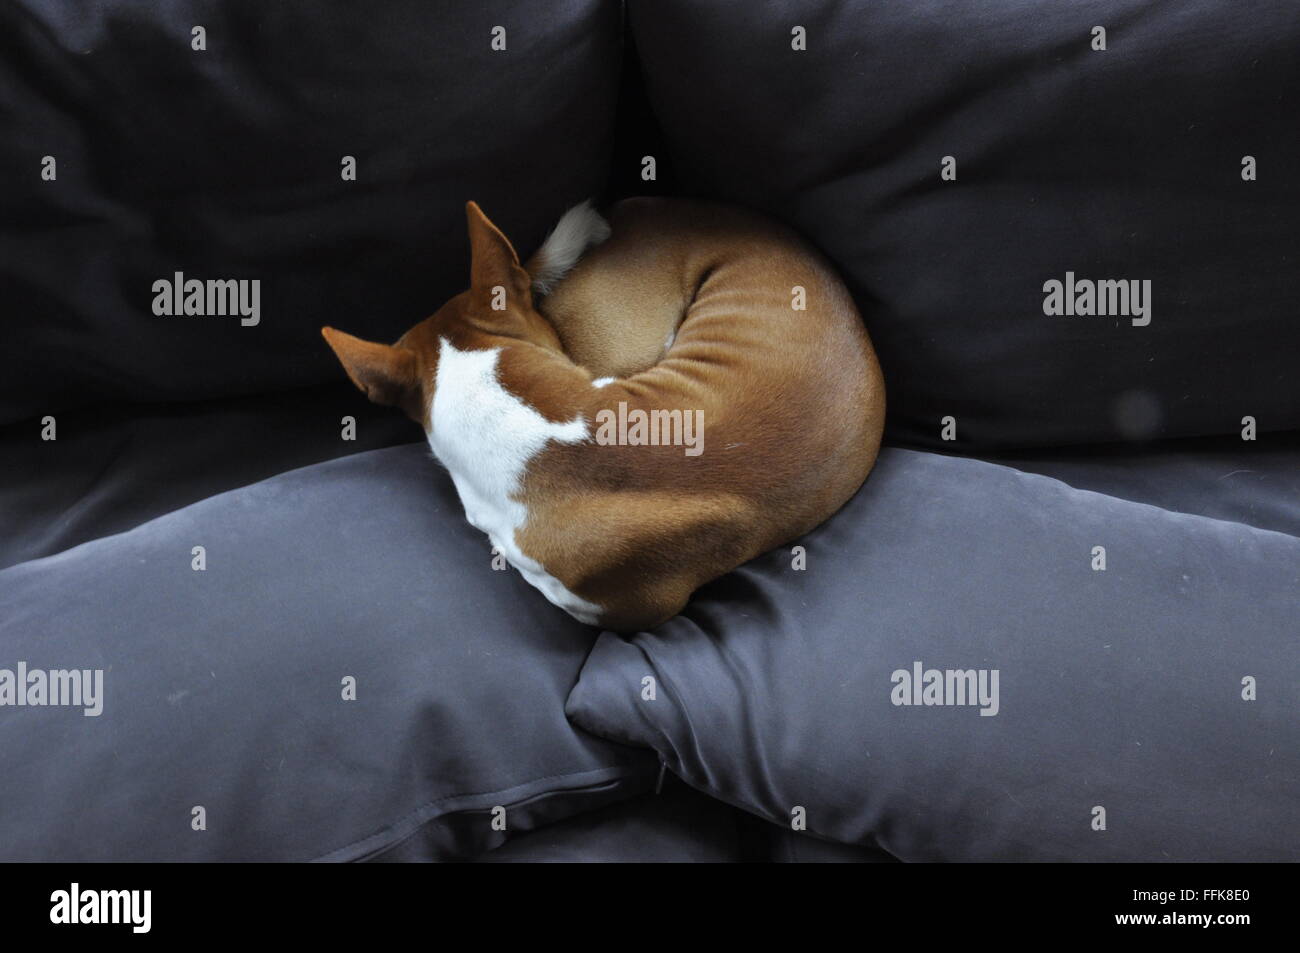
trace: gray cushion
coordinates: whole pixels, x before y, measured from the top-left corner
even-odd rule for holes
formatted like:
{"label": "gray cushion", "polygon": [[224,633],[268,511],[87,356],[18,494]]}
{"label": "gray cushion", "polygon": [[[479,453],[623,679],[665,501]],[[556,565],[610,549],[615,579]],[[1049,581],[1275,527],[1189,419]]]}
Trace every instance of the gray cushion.
{"label": "gray cushion", "polygon": [[[628,0],[629,23],[682,190],[762,208],[801,229],[840,266],[867,322],[889,385],[891,439],[962,449],[1237,433],[1248,414],[1265,430],[1300,429],[1294,386],[1296,261],[1300,261],[1300,189],[1291,157],[1300,154],[1300,125],[1286,91],[1297,89],[1300,17],[1294,0],[1256,0],[1248,13],[1220,0],[1138,3],[1133,0],[907,0],[826,0],[760,4],[747,0]],[[1127,279],[1152,282],[1151,324],[1135,328],[1128,317],[1046,316],[1043,285],[1071,271],[1080,279]],[[956,418],[956,442],[941,442],[940,421]],[[807,28],[807,51],[791,50],[793,27]],[[1244,155],[1257,159],[1258,180],[1242,181]],[[1107,27],[1107,50],[1092,50],[1092,28]],[[944,156],[956,159],[956,181],[939,178]]]}
{"label": "gray cushion", "polygon": [[771,861],[779,863],[870,863],[883,864],[898,863],[897,859],[878,848],[837,843],[810,836],[805,832],[792,830],[788,826],[780,827],[772,826],[772,836]]}
{"label": "gray cushion", "polygon": [[[465,524],[450,483],[421,445],[364,453],[288,473],[187,507],[132,530],[0,572],[0,669],[103,669],[103,711],[95,718],[69,707],[0,707],[0,860],[343,860],[385,856],[430,859],[471,856],[503,842],[505,835],[639,793],[653,785],[659,765],[650,755],[588,736],[566,722],[562,706],[595,634],[553,607],[513,572],[492,571],[486,540]],[[506,832],[492,830],[491,808],[506,807]],[[194,806],[206,808],[206,831],[190,829]],[[206,547],[206,571],[191,569],[195,545]],[[356,701],[343,701],[342,679],[356,679]]]}
{"label": "gray cushion", "polygon": [[[1300,834],[1294,780],[1300,773],[1296,588],[1300,571],[1300,539],[1285,534],[1164,510],[1069,487],[1050,478],[968,459],[887,449],[864,488],[842,512],[805,539],[807,569],[798,572],[784,549],[757,559],[701,591],[684,614],[657,630],[628,639],[602,634],[567,705],[576,723],[614,740],[650,747],[688,784],[788,827],[795,807],[805,808],[807,831],[838,842],[879,846],[904,861],[1045,860],[1300,860]],[[974,706],[894,705],[895,671],[922,669],[998,671],[998,712],[986,717]],[[1106,571],[1093,570],[1093,546],[1106,547]],[[1257,701],[1242,699],[1246,677],[1257,679]],[[657,682],[656,699],[643,700],[646,676]],[[1097,807],[1104,808],[1105,831],[1092,829]]]}
{"label": "gray cushion", "polygon": [[996,460],[1018,469],[1053,477],[1075,487],[1180,512],[1215,518],[1300,536],[1300,433],[1266,435],[1256,444],[1236,438],[1199,441],[1174,441],[1137,450],[1123,445],[1003,456]]}
{"label": "gray cushion", "polygon": [[[120,532],[210,496],[300,467],[348,454],[422,440],[422,430],[404,416],[364,400],[344,378],[331,385],[252,397],[170,404],[114,405],[57,413],[57,440],[41,440],[41,422],[29,419],[0,427],[0,527],[0,568],[48,555],[96,538]],[[356,422],[352,440],[344,440],[344,417]]]}
{"label": "gray cushion", "polygon": [[475,859],[482,863],[715,863],[738,862],[748,859],[743,837],[748,816],[693,790],[668,774],[659,793],[651,793],[512,837],[506,844]]}

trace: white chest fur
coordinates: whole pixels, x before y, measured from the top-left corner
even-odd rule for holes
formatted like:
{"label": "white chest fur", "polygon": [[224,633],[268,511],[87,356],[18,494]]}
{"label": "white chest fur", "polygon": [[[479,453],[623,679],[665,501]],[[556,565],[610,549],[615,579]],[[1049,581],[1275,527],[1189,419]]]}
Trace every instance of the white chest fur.
{"label": "white chest fur", "polygon": [[496,370],[501,349],[460,351],[444,338],[440,344],[435,390],[430,412],[429,446],[450,473],[470,524],[486,533],[495,549],[550,601],[586,624],[597,624],[602,608],[577,596],[546,571],[543,565],[524,554],[516,542],[516,533],[528,520],[527,504],[519,498],[528,462],[551,441],[575,443],[588,439],[587,423],[580,417],[566,423],[553,423],[501,386]]}

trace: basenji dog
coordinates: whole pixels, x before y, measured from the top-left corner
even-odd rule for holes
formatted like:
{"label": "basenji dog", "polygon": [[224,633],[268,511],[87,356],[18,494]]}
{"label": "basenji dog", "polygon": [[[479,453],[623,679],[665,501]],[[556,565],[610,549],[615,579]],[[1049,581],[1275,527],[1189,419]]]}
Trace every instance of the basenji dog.
{"label": "basenji dog", "polygon": [[390,345],[366,341],[326,326],[321,331],[353,382],[373,401],[399,408],[423,427],[433,453],[450,474],[470,523],[545,597],[584,623],[621,631],[649,628],[678,614],[698,587],[760,554],[801,537],[839,509],[861,487],[876,459],[884,423],[885,393],[879,364],[852,298],[830,265],[795,233],[755,214],[714,204],[664,199],[628,199],[613,207],[610,224],[585,203],[568,211],[525,267],[505,236],[472,201],[467,205],[471,286]]}

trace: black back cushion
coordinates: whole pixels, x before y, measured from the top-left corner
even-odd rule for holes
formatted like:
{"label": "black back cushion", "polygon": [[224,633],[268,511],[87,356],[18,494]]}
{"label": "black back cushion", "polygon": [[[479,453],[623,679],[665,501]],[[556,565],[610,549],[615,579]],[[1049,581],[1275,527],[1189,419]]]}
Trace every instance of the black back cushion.
{"label": "black back cushion", "polygon": [[[5,308],[6,372],[0,380],[0,421],[15,420],[90,401],[195,399],[279,390],[336,379],[341,372],[316,330],[327,323],[391,341],[468,284],[464,203],[474,198],[527,254],[569,204],[601,191],[607,170],[619,66],[621,18],[618,4],[601,0],[454,2],[407,0],[331,8],[302,0],[231,5],[183,0],[165,8],[119,0],[87,6],[70,0],[0,6],[0,176],[0,296]],[[259,280],[259,322],[244,326],[239,316],[156,316],[153,285],[179,272],[188,280]],[[504,50],[493,50],[494,27],[504,27]],[[343,179],[347,156],[355,158],[355,180]]]}
{"label": "black back cushion", "polygon": [[[685,190],[764,208],[800,228],[837,261],[864,313],[887,375],[892,438],[957,449],[1238,433],[1247,415],[1264,431],[1300,427],[1292,377],[1300,335],[1296,315],[1300,233],[1300,126],[1295,117],[1300,84],[1300,8],[1291,0],[1261,0],[1246,17],[1237,6],[1209,0],[1154,4],[1128,0],[857,1],[756,4],[742,0],[630,0],[629,21],[644,67],[649,97],[665,129],[675,170]],[[1140,315],[1046,315],[1044,284],[1079,279],[1151,282],[1150,324]],[[1255,159],[1256,179],[1243,180],[1245,156]],[[942,179],[945,156],[954,160],[956,179]],[[955,440],[943,440],[944,417],[953,417]],[[1094,49],[1096,26],[1105,27],[1105,50]],[[806,30],[805,50],[796,50],[796,26]]]}

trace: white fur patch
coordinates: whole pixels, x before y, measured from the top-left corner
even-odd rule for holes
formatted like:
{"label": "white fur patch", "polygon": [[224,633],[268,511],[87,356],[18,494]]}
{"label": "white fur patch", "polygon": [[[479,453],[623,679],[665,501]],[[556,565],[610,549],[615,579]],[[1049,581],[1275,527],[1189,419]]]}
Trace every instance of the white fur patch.
{"label": "white fur patch", "polygon": [[549,442],[578,443],[588,439],[588,428],[582,416],[565,423],[553,423],[501,386],[496,370],[501,348],[462,351],[441,338],[435,390],[430,411],[431,429],[427,440],[435,455],[449,471],[470,524],[487,534],[495,549],[550,601],[586,624],[597,624],[603,608],[579,597],[546,572],[543,565],[524,554],[516,541],[516,532],[527,523],[527,506],[517,498],[528,463]]}
{"label": "white fur patch", "polygon": [[530,263],[533,292],[541,297],[553,290],[555,286],[577,263],[588,248],[601,243],[610,236],[610,227],[603,217],[591,207],[589,199],[566,211]]}
{"label": "white fur patch", "polygon": [[598,389],[614,382],[617,379],[613,377],[604,377],[592,380],[592,387]]}

